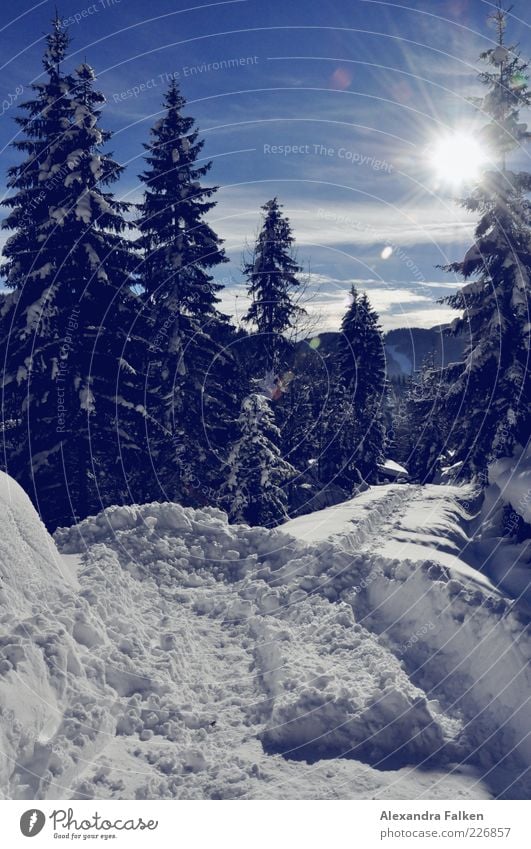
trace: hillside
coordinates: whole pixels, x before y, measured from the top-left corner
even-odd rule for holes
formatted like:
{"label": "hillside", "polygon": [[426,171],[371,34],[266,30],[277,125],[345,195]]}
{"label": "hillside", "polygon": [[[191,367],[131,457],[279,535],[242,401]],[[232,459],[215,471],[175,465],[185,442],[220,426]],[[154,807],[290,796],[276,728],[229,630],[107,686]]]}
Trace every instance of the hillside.
{"label": "hillside", "polygon": [[433,352],[437,364],[447,365],[451,362],[457,362],[462,359],[465,343],[465,339],[461,336],[455,336],[449,333],[446,326],[437,326],[429,329],[419,328],[403,328],[389,331],[384,336],[388,373],[390,377],[408,375],[419,369],[426,357]]}

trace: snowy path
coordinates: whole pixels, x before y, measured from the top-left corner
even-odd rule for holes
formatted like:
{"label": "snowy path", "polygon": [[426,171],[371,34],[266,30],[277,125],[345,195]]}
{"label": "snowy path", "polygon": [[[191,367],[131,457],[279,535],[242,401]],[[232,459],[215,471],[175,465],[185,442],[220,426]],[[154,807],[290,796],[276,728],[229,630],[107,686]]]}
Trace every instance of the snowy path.
{"label": "snowy path", "polygon": [[[441,703],[447,716],[466,720],[464,727],[477,757],[491,759],[489,778],[498,788],[514,781],[519,786],[526,783],[531,755],[529,648],[526,639],[526,622],[508,616],[511,606],[486,575],[470,564],[476,558],[466,529],[470,521],[469,506],[476,500],[472,488],[399,486],[374,489],[340,507],[337,524],[331,511],[323,511],[310,532],[313,538],[336,540],[349,552],[366,552],[374,563],[356,607],[362,623],[381,634],[402,658],[411,679]],[[301,540],[309,529],[306,517],[288,522],[286,528]],[[518,751],[521,760],[508,768],[507,752]],[[487,748],[498,752],[498,763],[492,754]],[[491,611],[502,615],[491,618]]]}
{"label": "snowy path", "polygon": [[[527,720],[525,660],[529,650],[524,628],[505,600],[485,582],[463,570],[467,538],[463,493],[441,487],[392,486],[376,488],[349,502],[291,522],[276,530],[227,525],[226,517],[214,508],[196,511],[165,503],[112,509],[56,535],[62,558],[19,489],[4,490],[5,532],[0,544],[2,638],[0,646],[1,747],[5,754],[0,779],[3,795],[18,798],[467,798],[521,794]],[[448,570],[443,560],[450,557],[458,564]]]}
{"label": "snowy path", "polygon": [[408,485],[392,485],[383,487],[374,487],[351,501],[288,522],[283,528],[301,540],[313,543],[331,539],[353,553],[364,551],[372,555],[415,561],[431,560],[489,589],[493,594],[500,594],[487,576],[470,565],[466,559],[470,541],[463,527],[468,517],[465,509],[458,505],[467,499],[474,500],[474,494],[471,489],[452,487]]}

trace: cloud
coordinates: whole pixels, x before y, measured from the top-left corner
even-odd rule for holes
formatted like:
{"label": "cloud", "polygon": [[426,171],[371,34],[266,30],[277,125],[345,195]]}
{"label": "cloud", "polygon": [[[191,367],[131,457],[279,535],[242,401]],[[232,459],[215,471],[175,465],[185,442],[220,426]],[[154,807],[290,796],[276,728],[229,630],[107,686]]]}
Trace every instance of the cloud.
{"label": "cloud", "polygon": [[[338,329],[349,302],[348,295],[351,285],[367,292],[371,303],[379,315],[382,327],[385,331],[399,327],[430,327],[453,320],[456,316],[456,312],[448,307],[438,304],[435,299],[414,289],[418,285],[413,282],[408,286],[371,279],[360,279],[338,280],[325,275],[310,275],[309,299],[304,305],[317,332]],[[223,291],[220,308],[238,322],[248,308],[250,301],[244,285],[228,285]],[[429,284],[436,287],[440,284]]]}
{"label": "cloud", "polygon": [[382,323],[385,331],[398,328],[429,328],[443,324],[448,324],[456,318],[456,312],[448,307],[436,305],[431,305],[421,310],[406,310],[400,313],[395,313],[386,317]]}
{"label": "cloud", "polygon": [[241,250],[247,240],[252,239],[260,222],[260,206],[271,197],[278,194],[290,219],[298,246],[332,246],[344,248],[382,244],[410,248],[421,245],[431,245],[436,248],[456,243],[466,243],[473,238],[474,223],[472,217],[464,210],[437,200],[400,206],[393,204],[367,200],[354,193],[351,202],[328,197],[324,191],[320,196],[314,185],[310,188],[304,184],[282,185],[273,179],[244,185],[222,187],[217,196],[218,204],[210,220],[225,240],[228,250]]}

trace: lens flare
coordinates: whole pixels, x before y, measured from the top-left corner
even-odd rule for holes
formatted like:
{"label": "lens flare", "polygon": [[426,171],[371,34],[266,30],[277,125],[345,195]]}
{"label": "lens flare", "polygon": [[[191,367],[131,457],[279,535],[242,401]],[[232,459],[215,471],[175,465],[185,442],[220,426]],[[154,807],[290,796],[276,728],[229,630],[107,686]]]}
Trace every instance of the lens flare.
{"label": "lens flare", "polygon": [[482,170],[488,161],[487,150],[471,133],[456,131],[440,139],[430,151],[429,159],[439,181],[456,188],[475,182],[480,178]]}

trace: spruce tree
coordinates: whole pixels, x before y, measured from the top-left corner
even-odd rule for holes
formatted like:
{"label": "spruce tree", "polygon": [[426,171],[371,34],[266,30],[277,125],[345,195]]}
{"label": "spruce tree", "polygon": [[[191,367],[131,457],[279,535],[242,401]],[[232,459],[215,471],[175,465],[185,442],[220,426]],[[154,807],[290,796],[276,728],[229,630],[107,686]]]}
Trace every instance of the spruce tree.
{"label": "spruce tree", "polygon": [[[50,195],[47,176],[58,186],[69,171],[69,163],[65,162],[61,145],[65,128],[71,125],[72,113],[70,95],[74,79],[63,72],[62,64],[68,45],[68,37],[55,19],[52,32],[46,39],[46,48],[43,58],[44,80],[30,86],[35,96],[22,104],[23,113],[14,118],[21,129],[21,137],[12,142],[12,148],[26,155],[23,162],[7,169],[9,195],[2,203],[9,211],[1,227],[14,231],[7,239],[3,252],[2,272],[9,292],[3,298],[1,316],[2,402],[2,428],[4,440],[4,465],[37,501],[33,484],[30,439],[37,454],[45,450],[44,432],[31,434],[27,424],[30,402],[34,413],[39,406],[41,418],[48,421],[46,441],[54,430],[57,409],[48,392],[54,360],[44,356],[48,342],[57,335],[55,311],[52,302],[56,299],[58,286],[55,276],[56,263],[53,248],[49,249],[44,229],[49,223],[48,200]],[[32,388],[30,393],[28,378],[31,373]],[[33,339],[40,324],[38,339]],[[39,339],[45,339],[45,345],[39,345]],[[54,450],[59,451],[59,437]]]}
{"label": "spruce tree", "polygon": [[287,490],[290,481],[296,474],[296,470],[283,458],[279,447],[280,435],[269,400],[259,393],[253,393],[244,398],[239,418],[240,438],[233,446],[228,459],[228,477],[221,501],[233,522],[245,522],[252,525],[274,526],[287,518]]}
{"label": "spruce tree", "polygon": [[462,203],[465,208],[480,215],[475,242],[462,261],[447,266],[448,270],[460,274],[468,282],[459,292],[446,300],[450,305],[464,314],[454,322],[454,329],[465,333],[469,341],[464,362],[448,367],[446,374],[449,389],[444,401],[445,415],[452,421],[451,444],[455,451],[455,459],[462,462],[465,473],[473,474],[483,470],[493,458],[511,454],[516,443],[524,445],[529,435],[529,417],[531,406],[531,374],[529,359],[531,336],[530,311],[531,237],[530,204],[527,196],[531,188],[531,174],[507,168],[507,155],[529,141],[531,136],[525,124],[520,123],[519,111],[531,105],[531,92],[528,85],[528,63],[522,59],[517,47],[505,45],[507,13],[499,3],[493,16],[497,31],[497,45],[480,54],[487,67],[478,77],[487,90],[485,96],[476,100],[479,111],[490,119],[482,134],[483,140],[489,148],[495,168],[487,172]]}
{"label": "spruce tree", "polygon": [[405,463],[411,477],[422,483],[432,482],[440,467],[441,456],[445,448],[447,433],[446,422],[439,408],[440,401],[448,389],[442,378],[441,367],[436,366],[433,351],[425,359],[419,372],[411,378],[401,412],[402,416],[397,427],[397,437],[400,447],[400,460]]}
{"label": "spruce tree", "polygon": [[404,392],[400,394],[396,400],[391,427],[392,437],[390,449],[392,452],[391,456],[407,468],[412,446],[409,420],[408,401],[409,395],[412,390],[413,380],[413,376],[407,378]]}
{"label": "spruce tree", "polygon": [[386,382],[384,342],[377,314],[372,308],[366,292],[359,294],[354,285],[350,292],[350,304],[342,320],[339,348],[339,361],[342,379],[351,392],[353,401],[358,408],[363,409],[369,397],[376,396],[384,397]]}
{"label": "spruce tree", "polygon": [[304,310],[298,305],[295,293],[301,284],[300,274],[302,269],[297,263],[294,253],[294,238],[289,219],[282,213],[282,206],[275,197],[263,206],[264,218],[250,261],[244,264],[243,271],[248,280],[248,288],[251,304],[244,318],[245,323],[251,324],[260,337],[260,347],[263,359],[262,373],[279,371],[289,346],[285,335],[294,325]]}
{"label": "spruce tree", "polygon": [[198,480],[212,484],[220,474],[224,453],[238,409],[235,405],[237,370],[229,348],[232,335],[228,322],[217,310],[219,286],[211,272],[226,260],[221,241],[203,217],[216,205],[212,199],[217,187],[203,187],[201,180],[211,168],[211,162],[198,163],[203,144],[193,118],[183,115],[186,102],[173,80],[164,99],[164,113],[152,129],[150,142],[145,144],[147,168],[139,177],[146,186],[138,223],[143,261],[141,279],[145,309],[150,335],[147,369],[151,414],[164,425],[165,436],[153,430],[150,441],[156,467],[168,495],[190,503],[198,502]]}
{"label": "spruce tree", "polygon": [[370,483],[377,481],[378,465],[384,458],[385,437],[384,414],[386,403],[386,379],[384,346],[382,333],[376,312],[372,308],[366,293],[359,294],[353,285],[350,294],[350,304],[342,321],[338,360],[338,377],[349,392],[356,425],[354,447],[350,463],[354,463],[363,480]]}
{"label": "spruce tree", "polygon": [[280,418],[281,442],[283,455],[300,471],[304,471],[312,459],[316,457],[317,449],[317,439],[313,422],[314,401],[313,394],[314,387],[309,379],[309,375],[302,371],[296,375],[288,373],[292,377],[278,406],[277,422]]}
{"label": "spruce tree", "polygon": [[357,442],[357,428],[356,413],[351,394],[337,372],[332,372],[330,382],[322,399],[320,430],[319,475],[321,481],[326,485],[333,484],[344,489],[346,495],[350,495],[360,480],[356,464]]}
{"label": "spruce tree", "polygon": [[13,450],[7,460],[7,470],[28,489],[49,527],[74,521],[101,507],[127,498],[127,484],[122,473],[136,454],[143,411],[131,379],[135,371],[128,361],[128,333],[134,323],[136,304],[127,279],[134,260],[124,235],[126,206],[105,188],[117,180],[122,169],[101,147],[111,136],[98,125],[104,97],[93,89],[94,71],[84,63],[71,76],[61,70],[69,39],[56,18],[44,57],[45,81],[34,85],[35,98],[21,106],[27,114],[17,119],[24,136],[13,145],[27,155],[25,161],[9,170],[9,184],[14,193],[3,203],[11,210],[3,226],[14,231],[5,248],[4,272],[10,292],[3,305],[2,336],[4,375],[3,411],[15,421]]}
{"label": "spruce tree", "polygon": [[291,515],[308,504],[313,496],[321,489],[317,476],[317,468],[319,452],[319,418],[316,412],[318,386],[316,380],[317,369],[311,367],[307,357],[304,362],[294,365],[296,372],[288,372],[284,379],[285,391],[275,405],[275,417],[280,430],[280,445],[283,457],[296,469],[297,473],[291,480],[288,489],[288,506]]}

